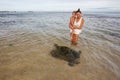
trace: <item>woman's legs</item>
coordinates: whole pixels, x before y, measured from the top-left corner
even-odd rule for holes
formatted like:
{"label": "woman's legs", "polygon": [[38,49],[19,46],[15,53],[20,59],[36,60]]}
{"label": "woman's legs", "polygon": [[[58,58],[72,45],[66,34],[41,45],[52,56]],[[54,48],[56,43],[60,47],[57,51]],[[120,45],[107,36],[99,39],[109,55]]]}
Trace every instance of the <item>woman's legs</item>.
{"label": "woman's legs", "polygon": [[79,34],[73,34],[73,39],[72,44],[77,45],[78,43]]}

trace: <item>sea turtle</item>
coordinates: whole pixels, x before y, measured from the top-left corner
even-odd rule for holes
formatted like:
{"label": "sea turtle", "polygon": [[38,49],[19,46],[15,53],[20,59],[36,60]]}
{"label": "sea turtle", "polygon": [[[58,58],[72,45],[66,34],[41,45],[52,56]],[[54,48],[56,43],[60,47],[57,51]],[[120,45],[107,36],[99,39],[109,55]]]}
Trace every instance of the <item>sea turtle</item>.
{"label": "sea turtle", "polygon": [[62,59],[66,61],[68,61],[68,63],[70,66],[74,66],[74,64],[79,64],[80,63],[78,59],[80,58],[81,51],[78,51],[78,52],[68,47],[64,46],[59,46],[56,44],[54,44],[55,48],[55,49],[50,52],[52,56],[57,58]]}

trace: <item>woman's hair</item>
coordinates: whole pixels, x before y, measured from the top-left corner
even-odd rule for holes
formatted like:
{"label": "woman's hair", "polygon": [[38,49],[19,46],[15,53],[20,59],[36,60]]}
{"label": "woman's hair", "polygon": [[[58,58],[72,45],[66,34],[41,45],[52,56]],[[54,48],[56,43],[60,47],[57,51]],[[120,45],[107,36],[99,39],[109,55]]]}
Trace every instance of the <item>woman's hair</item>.
{"label": "woman's hair", "polygon": [[80,12],[78,13],[83,13],[79,10],[81,9],[79,7],[78,10],[75,12],[77,13]]}

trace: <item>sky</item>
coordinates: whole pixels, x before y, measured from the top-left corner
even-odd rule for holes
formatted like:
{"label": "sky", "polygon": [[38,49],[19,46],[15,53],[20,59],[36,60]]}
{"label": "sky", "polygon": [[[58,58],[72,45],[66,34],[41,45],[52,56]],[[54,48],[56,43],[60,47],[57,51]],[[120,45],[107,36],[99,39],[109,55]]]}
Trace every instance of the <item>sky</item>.
{"label": "sky", "polygon": [[79,8],[83,11],[114,11],[112,12],[116,11],[120,12],[120,0],[0,0],[0,11],[70,11],[77,10]]}

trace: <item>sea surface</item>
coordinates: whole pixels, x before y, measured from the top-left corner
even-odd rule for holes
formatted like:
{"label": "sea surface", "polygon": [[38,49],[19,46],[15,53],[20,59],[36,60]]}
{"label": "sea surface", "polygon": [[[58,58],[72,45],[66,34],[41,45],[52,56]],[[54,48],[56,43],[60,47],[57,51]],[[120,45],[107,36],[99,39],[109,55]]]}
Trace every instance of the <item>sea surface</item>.
{"label": "sea surface", "polygon": [[[71,14],[70,12],[35,12],[29,11],[27,12],[0,12],[0,80],[55,80],[108,80],[120,80],[120,13],[109,12],[107,13],[101,12],[103,13],[93,13],[95,12],[89,13],[83,13],[83,17],[85,21],[82,31],[79,38],[79,42],[77,46],[71,45],[69,33],[69,26],[68,28],[69,21]],[[50,51],[54,48],[55,43],[61,46],[66,46],[75,50],[79,50],[82,52],[80,60],[80,64],[73,67],[68,66],[66,62],[62,60],[56,59],[52,57],[49,55]]]}

